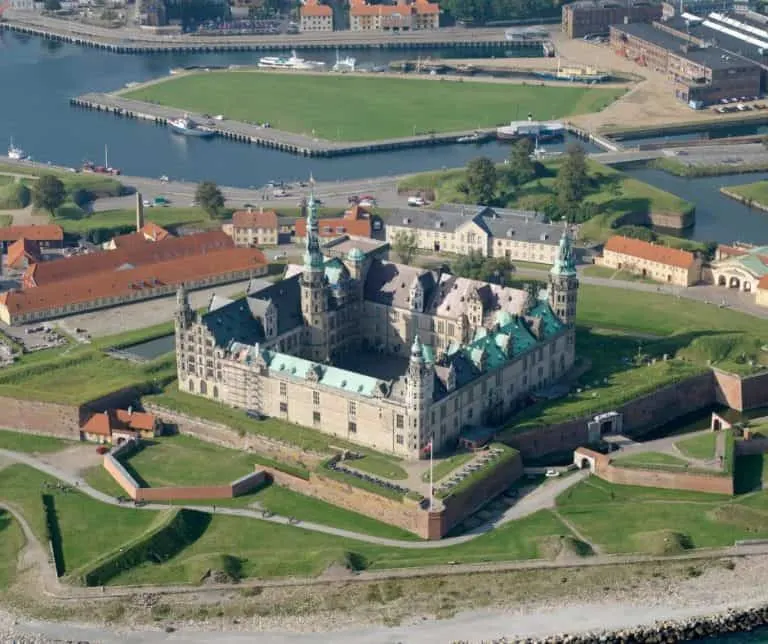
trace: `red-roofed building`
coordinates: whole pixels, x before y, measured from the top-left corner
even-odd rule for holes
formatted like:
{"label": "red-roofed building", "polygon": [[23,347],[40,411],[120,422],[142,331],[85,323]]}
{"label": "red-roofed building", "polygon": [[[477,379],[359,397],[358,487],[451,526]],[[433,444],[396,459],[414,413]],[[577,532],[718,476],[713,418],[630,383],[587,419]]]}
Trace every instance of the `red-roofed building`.
{"label": "red-roofed building", "polygon": [[693,253],[656,244],[637,239],[620,236],[613,236],[605,244],[602,257],[595,262],[603,266],[632,273],[657,281],[685,287],[695,284],[701,280],[701,259]]}
{"label": "red-roofed building", "polygon": [[333,31],[333,11],[331,7],[320,3],[319,0],[305,0],[300,9],[300,32]]}
{"label": "red-roofed building", "polygon": [[52,247],[61,247],[64,237],[63,229],[60,226],[52,224],[43,224],[39,225],[20,225],[16,226],[0,227],[0,244],[4,251],[10,243],[14,242],[23,237],[29,240],[37,242],[41,248]]}
{"label": "red-roofed building", "polygon": [[162,433],[162,424],[157,417],[150,413],[133,411],[130,407],[128,410],[109,410],[91,415],[81,427],[82,437],[86,440],[102,443],[113,443],[118,444],[130,439],[150,439]]}
{"label": "red-roofed building", "polygon": [[30,264],[41,262],[41,257],[39,244],[35,241],[27,239],[22,237],[8,246],[6,258],[6,267],[13,268],[19,270],[26,270]]}
{"label": "red-roofed building", "polygon": [[115,250],[125,248],[135,248],[146,243],[152,243],[164,240],[172,236],[170,232],[158,225],[152,222],[148,222],[135,232],[117,236],[102,245],[105,250]]}
{"label": "red-roofed building", "polygon": [[[10,291],[0,294],[0,319],[8,324],[18,324],[68,315],[85,311],[115,306],[131,302],[174,294],[179,286],[184,285],[187,289],[205,288],[218,284],[250,279],[267,273],[267,262],[262,252],[256,249],[230,247],[189,255],[182,255],[159,262],[145,264],[141,266],[99,271],[75,276],[43,286]],[[110,255],[122,252],[117,250],[101,254]],[[64,264],[63,260],[49,263]]]}
{"label": "red-roofed building", "polygon": [[[319,237],[326,239],[332,239],[347,235],[351,235],[363,237],[371,237],[372,225],[370,214],[362,206],[354,205],[340,217],[336,218],[319,219],[318,223]],[[295,223],[295,241],[302,241],[306,236],[306,220],[301,216]]]}
{"label": "red-roofed building", "polygon": [[412,2],[405,0],[399,0],[394,4],[368,4],[363,0],[350,0],[350,29],[354,31],[402,31],[439,28],[439,5],[425,0],[416,0]]}
{"label": "red-roofed building", "polygon": [[761,306],[768,307],[768,274],[760,279],[757,286],[756,295],[756,304]]}
{"label": "red-roofed building", "polygon": [[266,211],[262,209],[256,211],[249,209],[245,211],[236,211],[233,215],[232,222],[223,225],[222,230],[233,239],[235,245],[239,247],[252,247],[264,245],[276,245],[278,241],[278,218],[276,212],[271,210]]}

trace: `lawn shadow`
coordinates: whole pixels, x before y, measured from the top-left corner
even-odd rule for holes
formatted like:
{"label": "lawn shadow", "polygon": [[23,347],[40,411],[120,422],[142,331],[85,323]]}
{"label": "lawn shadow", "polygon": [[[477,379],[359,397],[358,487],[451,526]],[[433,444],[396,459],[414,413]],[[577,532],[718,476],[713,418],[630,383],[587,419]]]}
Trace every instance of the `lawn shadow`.
{"label": "lawn shadow", "polygon": [[43,507],[45,521],[46,535],[51,547],[57,577],[61,577],[66,570],[61,532],[55,507],[54,497],[50,494],[42,494],[41,499]]}

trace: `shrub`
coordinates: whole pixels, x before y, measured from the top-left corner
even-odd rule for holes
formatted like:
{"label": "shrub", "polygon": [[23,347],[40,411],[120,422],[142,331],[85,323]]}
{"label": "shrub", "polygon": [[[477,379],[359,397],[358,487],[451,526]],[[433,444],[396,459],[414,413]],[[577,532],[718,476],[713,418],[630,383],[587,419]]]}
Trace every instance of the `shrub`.
{"label": "shrub", "polygon": [[0,209],[21,209],[27,207],[31,201],[31,191],[26,185],[17,181],[0,187]]}

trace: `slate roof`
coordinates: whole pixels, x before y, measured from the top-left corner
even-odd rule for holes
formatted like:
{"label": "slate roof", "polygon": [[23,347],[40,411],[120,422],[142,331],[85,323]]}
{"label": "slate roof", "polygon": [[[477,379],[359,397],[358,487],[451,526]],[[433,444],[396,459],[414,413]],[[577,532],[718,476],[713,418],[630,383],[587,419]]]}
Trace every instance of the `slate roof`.
{"label": "slate roof", "polygon": [[265,335],[262,320],[270,300],[277,309],[277,331],[278,335],[288,332],[303,323],[301,308],[299,275],[273,284],[269,284],[260,289],[251,291],[245,298],[211,309],[202,316],[202,322],[213,335],[217,346],[226,347],[235,342],[252,345],[264,341]]}
{"label": "slate roof", "polygon": [[438,274],[432,271],[386,261],[374,260],[368,270],[364,290],[364,299],[386,305],[401,308],[409,308],[408,299],[411,287],[416,279],[420,282],[425,294],[426,303],[437,284]]}

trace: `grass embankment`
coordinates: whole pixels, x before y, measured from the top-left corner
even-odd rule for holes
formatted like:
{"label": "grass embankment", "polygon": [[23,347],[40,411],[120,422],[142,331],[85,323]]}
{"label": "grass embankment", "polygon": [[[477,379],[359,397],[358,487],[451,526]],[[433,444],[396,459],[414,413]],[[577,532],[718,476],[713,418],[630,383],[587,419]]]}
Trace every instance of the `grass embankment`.
{"label": "grass embankment", "polygon": [[0,373],[0,396],[5,396],[74,405],[84,403],[125,387],[135,387],[142,391],[149,391],[161,387],[174,378],[176,372],[174,355],[170,354],[148,362],[139,364],[113,358],[104,353],[108,349],[119,348],[145,340],[149,340],[172,332],[172,324],[166,323],[156,326],[98,339],[87,345],[70,344],[66,346],[23,355],[15,365],[4,369]]}
{"label": "grass embankment", "polygon": [[174,107],[198,113],[223,114],[228,118],[245,122],[269,122],[273,128],[331,140],[356,141],[408,137],[416,133],[462,131],[508,123],[516,112],[522,115],[532,112],[540,119],[556,118],[599,111],[624,94],[623,88],[548,87],[477,82],[373,77],[288,74],[249,71],[231,72],[214,71],[201,74],[188,74],[121,94],[130,98]]}
{"label": "grass embankment", "polygon": [[649,163],[650,166],[664,171],[676,176],[691,178],[702,177],[707,177],[737,174],[746,174],[756,172],[763,172],[768,170],[768,162],[763,161],[750,163],[732,164],[689,164],[673,158],[658,158]]}
{"label": "grass embankment", "polygon": [[668,467],[671,469],[680,469],[684,468],[689,464],[686,460],[669,454],[658,452],[644,452],[642,453],[624,455],[613,459],[611,461],[620,466],[641,467],[647,466],[656,467],[654,466]]}
{"label": "grass embankment", "polygon": [[17,521],[15,521],[10,513],[3,509],[0,509],[0,589],[8,589],[16,575],[18,559],[25,542],[23,533]]}
{"label": "grass embankment", "polygon": [[[633,178],[626,174],[588,159],[589,184],[584,204],[594,204],[596,215],[581,225],[580,234],[582,239],[595,242],[604,241],[611,235],[621,231],[621,219],[626,215],[648,214],[658,212],[685,215],[693,210],[693,204],[667,192]],[[541,211],[554,196],[555,177],[562,160],[554,159],[539,165],[539,176],[508,193],[500,181],[497,199],[506,207]],[[406,178],[398,184],[398,191],[421,191],[434,194],[437,203],[469,203],[469,197],[458,189],[465,179],[465,170],[461,168],[417,174]],[[671,245],[679,245],[673,236],[662,236],[662,241]],[[503,174],[505,166],[499,165],[499,171]]]}
{"label": "grass embankment", "polygon": [[676,448],[683,454],[688,457],[700,460],[710,460],[714,458],[717,438],[717,434],[713,432],[708,432],[677,441],[675,444]]}
{"label": "grass embankment", "polygon": [[78,444],[77,442],[46,436],[41,436],[22,432],[18,432],[7,430],[0,430],[0,449],[29,453],[46,453],[55,452]]}
{"label": "grass embankment", "polygon": [[751,183],[731,186],[721,189],[724,194],[733,193],[744,200],[745,204],[752,206],[753,205],[768,210],[768,181],[758,181]]}
{"label": "grass embankment", "polygon": [[[474,452],[461,452],[445,458],[438,458],[434,461],[432,474],[433,482],[437,483],[439,481],[455,470],[467,463],[475,456]],[[422,474],[422,481],[428,482],[430,477],[430,472],[428,470]]]}
{"label": "grass embankment", "polygon": [[[768,322],[742,313],[698,302],[655,293],[639,292],[585,285],[580,285],[577,312],[576,355],[591,362],[591,367],[579,380],[577,386],[582,389],[558,400],[535,404],[513,418],[506,431],[514,432],[552,424],[615,408],[633,399],[706,370],[709,363],[724,370],[746,375],[765,369],[768,364],[768,354],[760,349],[768,337]],[[663,360],[664,354],[676,359]]]}
{"label": "grass embankment", "polygon": [[[736,539],[768,538],[768,512],[756,510],[747,504],[748,498],[734,500],[729,497],[695,492],[626,486],[610,484],[595,477],[591,477],[558,496],[557,507],[560,514],[569,521],[589,540],[600,545],[608,553],[646,552],[652,554],[675,554],[682,550],[733,545]],[[758,495],[765,501],[766,492]]]}

